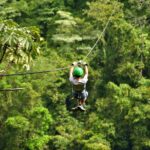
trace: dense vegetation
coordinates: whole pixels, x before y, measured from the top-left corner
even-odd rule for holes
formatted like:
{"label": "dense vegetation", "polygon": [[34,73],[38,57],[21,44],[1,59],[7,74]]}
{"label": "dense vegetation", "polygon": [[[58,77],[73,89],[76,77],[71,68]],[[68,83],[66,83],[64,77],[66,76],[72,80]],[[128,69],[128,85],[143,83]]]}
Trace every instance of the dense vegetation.
{"label": "dense vegetation", "polygon": [[79,112],[71,112],[66,110],[65,100],[71,93],[71,86],[68,80],[68,75],[69,69],[45,74],[38,74],[19,76],[0,76],[1,80],[0,89],[8,89],[20,87],[25,89],[18,91],[0,91],[0,150],[112,150],[150,150],[150,25],[150,0],[65,0],[0,0],[0,8],[0,74],[7,74],[30,71],[54,70],[56,68],[67,67],[74,61],[84,59],[87,54],[91,49],[97,39],[101,34],[110,16],[110,21],[104,34],[95,48],[86,60],[89,65],[89,80],[88,85],[89,97],[87,101],[87,110],[85,113]]}

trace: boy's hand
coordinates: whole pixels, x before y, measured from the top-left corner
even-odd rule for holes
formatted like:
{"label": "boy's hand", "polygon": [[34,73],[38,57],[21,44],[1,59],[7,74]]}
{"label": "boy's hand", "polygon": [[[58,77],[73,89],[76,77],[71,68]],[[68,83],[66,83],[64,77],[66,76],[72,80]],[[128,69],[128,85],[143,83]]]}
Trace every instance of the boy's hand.
{"label": "boy's hand", "polygon": [[81,65],[85,66],[89,66],[88,65],[87,63],[82,61],[83,60],[81,60],[77,62],[73,62],[72,65],[73,66],[83,66]]}
{"label": "boy's hand", "polygon": [[83,62],[84,67],[85,66],[87,66],[89,65],[85,62]]}
{"label": "boy's hand", "polygon": [[76,66],[77,64],[77,62],[73,62],[72,65],[72,66]]}
{"label": "boy's hand", "polygon": [[80,66],[83,65],[83,61],[81,60],[79,61],[78,62],[79,67]]}
{"label": "boy's hand", "polygon": [[79,62],[78,60],[78,65],[87,65],[87,63],[81,60]]}

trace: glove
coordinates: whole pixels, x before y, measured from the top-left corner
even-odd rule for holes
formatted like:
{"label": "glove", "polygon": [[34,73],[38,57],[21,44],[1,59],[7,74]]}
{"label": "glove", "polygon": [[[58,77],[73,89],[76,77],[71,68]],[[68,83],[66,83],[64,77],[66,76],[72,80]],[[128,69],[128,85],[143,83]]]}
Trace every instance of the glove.
{"label": "glove", "polygon": [[84,67],[85,66],[87,66],[89,65],[85,62],[83,62]]}
{"label": "glove", "polygon": [[81,59],[79,62],[78,60],[78,66],[87,66],[88,64],[87,63],[82,61]]}
{"label": "glove", "polygon": [[79,61],[78,62],[79,67],[81,65],[83,65],[83,61],[81,60]]}
{"label": "glove", "polygon": [[74,62],[70,65],[75,66],[77,65],[77,62]]}

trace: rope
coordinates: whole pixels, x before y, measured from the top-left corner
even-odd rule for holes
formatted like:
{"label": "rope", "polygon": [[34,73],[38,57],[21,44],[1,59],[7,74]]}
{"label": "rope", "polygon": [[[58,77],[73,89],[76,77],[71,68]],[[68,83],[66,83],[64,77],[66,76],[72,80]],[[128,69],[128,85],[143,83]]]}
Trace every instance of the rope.
{"label": "rope", "polygon": [[54,72],[67,69],[68,68],[70,67],[65,67],[63,68],[57,68],[53,70],[40,71],[34,72],[27,72],[23,73],[9,74],[0,74],[0,76],[16,76],[21,75],[34,74],[38,74],[45,73]]}
{"label": "rope", "polygon": [[104,28],[101,34],[98,38],[93,46],[89,52],[84,58],[83,60],[85,61],[94,49],[102,37],[106,30],[108,26],[108,25],[110,22],[112,16],[115,12],[115,9],[113,9],[113,10]]}
{"label": "rope", "polygon": [[11,89],[0,89],[0,91],[15,91],[25,89],[23,88],[15,88]]}

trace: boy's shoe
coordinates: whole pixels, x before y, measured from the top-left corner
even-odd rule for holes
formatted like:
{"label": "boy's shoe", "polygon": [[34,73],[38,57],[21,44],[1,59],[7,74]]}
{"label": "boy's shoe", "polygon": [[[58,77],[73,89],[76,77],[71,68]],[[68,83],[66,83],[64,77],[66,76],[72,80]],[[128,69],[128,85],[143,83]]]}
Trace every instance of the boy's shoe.
{"label": "boy's shoe", "polygon": [[77,107],[79,108],[83,111],[87,110],[82,106],[84,105],[80,105],[80,106]]}
{"label": "boy's shoe", "polygon": [[76,110],[80,107],[78,106],[74,107],[73,106],[72,110]]}

